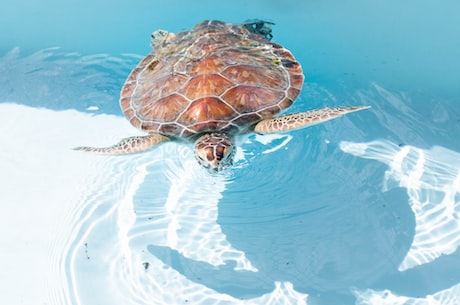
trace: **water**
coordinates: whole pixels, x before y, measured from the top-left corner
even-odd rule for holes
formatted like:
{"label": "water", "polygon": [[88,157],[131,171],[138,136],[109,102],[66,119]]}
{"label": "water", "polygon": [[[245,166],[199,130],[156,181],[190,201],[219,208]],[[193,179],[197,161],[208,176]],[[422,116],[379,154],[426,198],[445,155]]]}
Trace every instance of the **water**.
{"label": "water", "polygon": [[[356,1],[340,2],[290,1],[281,3],[266,1],[214,3],[203,1],[191,5],[183,1],[166,2],[107,3],[79,2],[63,4],[49,0],[39,4],[14,3],[0,12],[1,35],[0,80],[0,179],[2,187],[0,198],[0,260],[2,301],[6,304],[399,304],[460,304],[460,255],[458,250],[460,223],[460,79],[458,6],[454,1],[389,3]],[[256,17],[275,21],[274,40],[290,48],[302,64],[308,78],[300,97],[289,111],[344,105],[372,105],[371,109],[288,134],[268,136],[240,136],[235,167],[223,175],[211,175],[199,168],[188,145],[169,142],[150,152],[134,156],[100,157],[70,150],[79,145],[109,145],[124,137],[140,133],[123,118],[118,105],[118,93],[129,72],[148,51],[149,33],[158,28],[177,31],[209,18],[237,22]]]}

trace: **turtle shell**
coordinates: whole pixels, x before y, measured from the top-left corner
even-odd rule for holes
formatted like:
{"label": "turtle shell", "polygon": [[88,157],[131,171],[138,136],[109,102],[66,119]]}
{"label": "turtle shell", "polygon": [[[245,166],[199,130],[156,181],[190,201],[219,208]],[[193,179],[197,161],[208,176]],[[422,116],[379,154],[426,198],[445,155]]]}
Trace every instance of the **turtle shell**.
{"label": "turtle shell", "polygon": [[196,25],[191,31],[172,34],[163,31],[164,39],[157,40],[151,53],[144,58],[131,73],[122,89],[120,103],[122,110],[132,125],[145,131],[173,136],[186,137],[205,132],[221,131],[232,134],[246,131],[259,121],[273,116],[291,105],[300,92],[304,79],[301,67],[290,52],[281,46],[268,40],[267,36],[254,31],[246,24],[229,24],[218,21],[205,21]]}

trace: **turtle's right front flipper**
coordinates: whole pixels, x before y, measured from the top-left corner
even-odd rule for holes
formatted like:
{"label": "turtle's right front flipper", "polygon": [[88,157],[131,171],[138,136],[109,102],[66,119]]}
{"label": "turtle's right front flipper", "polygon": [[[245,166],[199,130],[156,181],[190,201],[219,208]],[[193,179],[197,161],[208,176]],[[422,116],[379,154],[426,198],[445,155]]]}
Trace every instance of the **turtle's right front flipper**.
{"label": "turtle's right front flipper", "polygon": [[288,114],[276,118],[266,119],[261,121],[255,126],[254,131],[262,134],[282,132],[303,128],[337,118],[345,114],[370,108],[370,106],[353,106],[349,107],[325,108],[296,113]]}
{"label": "turtle's right front flipper", "polygon": [[157,144],[169,140],[169,138],[159,134],[150,134],[143,136],[136,136],[123,139],[118,143],[112,146],[108,147],[101,148],[87,147],[77,147],[73,150],[78,150],[95,153],[102,154],[118,155],[123,154],[129,154],[141,152],[145,151],[153,147]]}

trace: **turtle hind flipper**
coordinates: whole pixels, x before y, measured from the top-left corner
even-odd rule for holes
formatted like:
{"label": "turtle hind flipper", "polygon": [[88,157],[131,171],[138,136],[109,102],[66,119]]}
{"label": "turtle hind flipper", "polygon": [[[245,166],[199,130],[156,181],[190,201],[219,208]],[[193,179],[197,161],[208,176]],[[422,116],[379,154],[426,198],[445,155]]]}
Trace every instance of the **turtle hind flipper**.
{"label": "turtle hind flipper", "polygon": [[165,136],[158,134],[149,134],[144,136],[137,136],[125,138],[118,143],[112,146],[100,148],[88,147],[77,147],[73,149],[76,150],[94,153],[100,154],[113,155],[131,154],[145,151],[153,147],[157,144],[169,140],[169,138]]}
{"label": "turtle hind flipper", "polygon": [[345,114],[370,108],[370,106],[353,106],[349,107],[325,108],[284,115],[277,118],[267,119],[261,121],[255,126],[254,131],[261,134],[283,132],[303,128],[337,118]]}

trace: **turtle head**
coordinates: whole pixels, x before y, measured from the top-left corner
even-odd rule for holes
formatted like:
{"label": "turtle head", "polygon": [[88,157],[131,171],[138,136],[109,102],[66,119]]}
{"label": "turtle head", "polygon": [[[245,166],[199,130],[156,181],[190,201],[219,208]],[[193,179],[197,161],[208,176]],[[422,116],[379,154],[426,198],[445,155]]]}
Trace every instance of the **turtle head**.
{"label": "turtle head", "polygon": [[210,134],[205,134],[197,139],[195,142],[195,156],[199,164],[206,168],[215,172],[219,171],[227,167],[232,165],[233,158],[234,152],[234,146],[232,141],[228,135],[221,133],[208,133]]}

